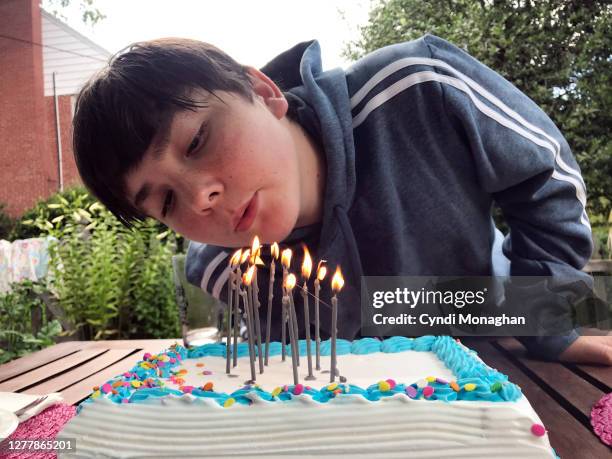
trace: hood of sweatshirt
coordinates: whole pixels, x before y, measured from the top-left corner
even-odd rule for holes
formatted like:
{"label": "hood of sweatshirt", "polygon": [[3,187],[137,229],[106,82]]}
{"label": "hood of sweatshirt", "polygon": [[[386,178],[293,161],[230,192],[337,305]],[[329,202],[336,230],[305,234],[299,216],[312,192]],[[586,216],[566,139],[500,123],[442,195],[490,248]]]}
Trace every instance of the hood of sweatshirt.
{"label": "hood of sweatshirt", "polygon": [[[317,248],[313,249],[316,257],[327,261],[329,274],[325,284],[329,284],[336,266],[340,266],[345,280],[345,286],[339,294],[338,331],[340,336],[350,338],[355,337],[360,327],[359,300],[360,281],[363,271],[356,242],[347,213],[351,207],[355,196],[356,182],[355,154],[350,101],[345,72],[339,68],[323,72],[319,42],[314,40],[299,44],[281,54],[261,69],[284,91],[298,121],[320,144],[325,155],[326,165],[326,182],[323,214]],[[331,321],[329,296],[322,298],[321,321],[324,328],[328,328]],[[329,288],[324,288],[321,293],[331,295]]]}

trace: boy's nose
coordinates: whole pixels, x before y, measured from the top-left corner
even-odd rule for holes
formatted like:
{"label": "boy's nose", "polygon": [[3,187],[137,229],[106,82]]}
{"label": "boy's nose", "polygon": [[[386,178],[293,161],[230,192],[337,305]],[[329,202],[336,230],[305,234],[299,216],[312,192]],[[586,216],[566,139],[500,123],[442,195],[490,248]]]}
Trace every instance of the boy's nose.
{"label": "boy's nose", "polygon": [[218,184],[212,184],[205,186],[196,188],[193,192],[191,202],[194,211],[198,213],[214,209],[220,199],[222,191],[222,187]]}

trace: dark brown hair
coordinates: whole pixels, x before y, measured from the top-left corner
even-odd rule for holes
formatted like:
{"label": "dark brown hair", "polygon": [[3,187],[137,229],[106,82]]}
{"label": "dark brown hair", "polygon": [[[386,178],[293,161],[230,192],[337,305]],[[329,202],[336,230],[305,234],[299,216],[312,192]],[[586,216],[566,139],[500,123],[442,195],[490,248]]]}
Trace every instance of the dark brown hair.
{"label": "dark brown hair", "polygon": [[212,45],[189,39],[168,38],[132,44],[111,58],[107,67],[87,82],[78,95],[73,123],[73,148],[77,167],[85,185],[120,221],[129,226],[131,222],[145,218],[140,211],[133,206],[128,197],[125,182],[126,175],[138,165],[157,134],[167,129],[175,113],[180,110],[193,110],[204,105],[188,96],[193,89],[201,89],[214,95],[215,91],[233,92],[253,102],[253,90],[246,68]]}

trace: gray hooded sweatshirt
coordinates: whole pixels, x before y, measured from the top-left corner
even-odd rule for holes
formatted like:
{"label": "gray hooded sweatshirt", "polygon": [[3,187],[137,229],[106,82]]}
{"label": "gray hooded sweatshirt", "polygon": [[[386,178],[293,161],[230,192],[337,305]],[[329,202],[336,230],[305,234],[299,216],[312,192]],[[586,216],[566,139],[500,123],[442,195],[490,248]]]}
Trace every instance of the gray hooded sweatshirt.
{"label": "gray hooded sweatshirt", "polygon": [[[290,103],[290,115],[319,142],[325,154],[327,173],[323,217],[320,225],[296,229],[282,244],[294,249],[293,272],[300,274],[301,242],[306,242],[315,259],[326,259],[330,270],[341,265],[346,282],[339,299],[338,337],[353,339],[360,336],[360,276],[486,276],[493,275],[544,276],[572,280],[571,289],[590,284],[590,277],[581,271],[592,252],[591,232],[585,208],[586,196],[585,184],[567,143],[550,118],[511,83],[458,48],[438,37],[427,35],[417,40],[385,47],[362,58],[346,70],[322,71],[319,44],[315,41],[300,44],[278,56],[262,69],[282,88]],[[228,261],[234,249],[191,242],[187,255],[186,272],[188,280],[223,301],[227,298]],[[521,339],[531,351],[545,357],[557,357],[577,336],[575,332],[567,336]],[[495,202],[502,210],[511,232],[504,238],[496,229],[490,213]],[[330,307],[320,306],[323,335],[329,334],[331,321]],[[273,314],[273,339],[280,336],[280,314]],[[266,305],[268,282],[260,282],[260,301]],[[301,306],[296,304],[302,336],[304,327]],[[321,296],[329,299],[329,288],[325,286]],[[258,279],[268,279],[265,267]],[[265,327],[265,307],[260,314]],[[266,266],[270,259],[264,251]]]}

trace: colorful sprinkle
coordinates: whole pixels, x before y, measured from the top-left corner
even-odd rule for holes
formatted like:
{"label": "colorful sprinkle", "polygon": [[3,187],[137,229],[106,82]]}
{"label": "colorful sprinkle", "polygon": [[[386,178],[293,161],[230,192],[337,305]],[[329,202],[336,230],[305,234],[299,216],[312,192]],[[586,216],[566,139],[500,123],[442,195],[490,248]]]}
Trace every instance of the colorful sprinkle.
{"label": "colorful sprinkle", "polygon": [[194,386],[182,386],[178,389],[180,390],[184,393],[192,393]]}
{"label": "colorful sprinkle", "polygon": [[490,387],[491,392],[497,392],[501,390],[502,388],[502,384],[499,382],[495,382],[492,386],[491,384],[491,389]]}
{"label": "colorful sprinkle", "polygon": [[386,392],[390,390],[391,388],[390,384],[386,381],[380,381],[378,384],[379,390],[382,392]]}
{"label": "colorful sprinkle", "polygon": [[452,381],[449,385],[455,392],[459,392],[460,391],[460,387],[458,385],[455,381]]}
{"label": "colorful sprinkle", "polygon": [[235,399],[231,397],[224,402],[223,406],[226,408],[230,407],[235,403]]}
{"label": "colorful sprinkle", "polygon": [[123,386],[123,381],[119,380],[116,381],[112,383],[112,387],[115,388],[121,386]]}
{"label": "colorful sprinkle", "polygon": [[327,386],[327,390],[332,391],[333,391],[338,387],[338,383],[332,383]]}
{"label": "colorful sprinkle", "polygon": [[464,385],[464,390],[469,392],[475,390],[477,386],[473,383],[468,383]]}
{"label": "colorful sprinkle", "polygon": [[203,386],[203,390],[206,391],[212,391],[213,389],[213,384],[212,382],[208,382]]}
{"label": "colorful sprinkle", "polygon": [[338,388],[333,391],[333,392],[335,396],[336,396],[342,393],[342,390],[339,388]]}
{"label": "colorful sprinkle", "polygon": [[102,386],[101,391],[106,394],[112,391],[112,388],[110,384],[107,383]]}
{"label": "colorful sprinkle", "polygon": [[203,367],[204,367],[204,363],[200,362],[198,362],[197,364],[196,362],[196,367],[200,368]]}
{"label": "colorful sprinkle", "polygon": [[536,423],[531,426],[531,433],[537,437],[541,437],[545,435],[546,431],[545,427],[543,425],[539,424]]}
{"label": "colorful sprinkle", "polygon": [[209,370],[205,370],[201,373],[204,375],[212,375],[213,373],[213,372]]}
{"label": "colorful sprinkle", "polygon": [[437,377],[436,380],[437,383],[442,384],[448,384],[448,381],[442,378]]}
{"label": "colorful sprinkle", "polygon": [[96,399],[96,398],[100,397],[101,393],[99,390],[97,390],[92,393],[92,398]]}
{"label": "colorful sprinkle", "polygon": [[281,393],[282,389],[281,387],[276,387],[271,393],[272,396],[275,397],[276,397]]}
{"label": "colorful sprinkle", "polygon": [[405,389],[405,393],[411,398],[416,398],[417,394],[417,389],[413,386],[407,386]]}
{"label": "colorful sprinkle", "polygon": [[432,386],[428,386],[428,387],[423,388],[423,396],[427,398],[431,397],[431,394],[432,396],[434,392],[434,388]]}
{"label": "colorful sprinkle", "polygon": [[143,358],[143,360],[150,360],[151,358],[151,354],[147,352],[148,353],[144,353]]}
{"label": "colorful sprinkle", "polygon": [[429,376],[424,379],[428,382],[435,382],[436,378],[432,376]]}
{"label": "colorful sprinkle", "polygon": [[395,380],[391,379],[387,379],[386,382],[390,385],[390,389],[394,389],[396,386],[397,385]]}
{"label": "colorful sprinkle", "polygon": [[125,398],[124,397],[121,401],[121,403],[129,403],[129,399]]}
{"label": "colorful sprinkle", "polygon": [[303,393],[304,389],[304,387],[303,385],[298,383],[298,384],[294,386],[293,392],[295,395],[299,395]]}
{"label": "colorful sprinkle", "polygon": [[428,386],[428,381],[425,379],[421,379],[416,382],[417,387],[419,388],[423,388]]}

